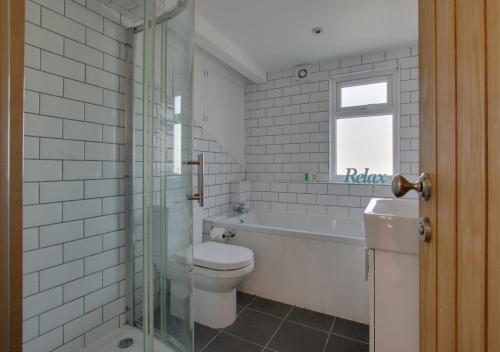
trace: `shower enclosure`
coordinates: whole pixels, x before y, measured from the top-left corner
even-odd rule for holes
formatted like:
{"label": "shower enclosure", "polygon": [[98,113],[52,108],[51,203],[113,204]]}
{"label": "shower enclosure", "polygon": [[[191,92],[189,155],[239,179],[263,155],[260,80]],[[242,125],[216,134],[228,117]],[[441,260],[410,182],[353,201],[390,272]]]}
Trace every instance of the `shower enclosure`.
{"label": "shower enclosure", "polygon": [[193,317],[192,294],[193,287],[192,264],[192,199],[192,166],[188,162],[192,157],[192,68],[193,58],[194,0],[164,1],[144,0],[144,21],[129,29],[131,67],[128,87],[127,126],[129,165],[129,195],[127,285],[127,321],[144,331],[144,352],[157,350],[156,344],[165,345],[173,351],[192,351],[193,341]]}
{"label": "shower enclosure", "polygon": [[128,115],[129,179],[129,235],[127,281],[128,322],[143,329],[145,352],[156,350],[155,344],[163,344],[174,351],[192,351],[193,341],[193,318],[192,293],[193,287],[192,264],[192,190],[192,166],[188,161],[192,159],[192,83],[194,12],[194,0],[162,1],[144,0],[144,21],[129,30],[133,62],[129,83]]}

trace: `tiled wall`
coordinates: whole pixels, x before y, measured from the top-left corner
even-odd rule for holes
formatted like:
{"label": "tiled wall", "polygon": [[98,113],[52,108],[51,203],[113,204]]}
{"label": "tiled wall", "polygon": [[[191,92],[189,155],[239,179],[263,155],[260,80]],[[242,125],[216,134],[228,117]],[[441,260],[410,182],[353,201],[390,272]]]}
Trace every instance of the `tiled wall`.
{"label": "tiled wall", "polygon": [[23,306],[24,324],[24,352],[75,351],[124,323],[125,297],[125,203],[124,122],[126,34],[119,15],[109,13],[109,18],[103,18],[95,1],[49,0],[26,1],[26,70],[24,213],[24,302]]}
{"label": "tiled wall", "polygon": [[335,59],[310,65],[312,69],[311,82],[303,84],[295,82],[292,76],[295,71],[294,67],[268,73],[268,82],[261,84],[248,84],[246,91],[246,161],[247,179],[253,181],[253,205],[258,208],[301,213],[332,213],[342,215],[359,216],[371,196],[391,196],[388,186],[371,186],[321,183],[303,184],[304,172],[313,172],[321,179],[328,180],[329,164],[329,95],[329,78],[341,74],[400,66],[400,172],[414,180],[418,173],[418,106],[419,102],[418,89],[418,46],[409,46],[351,57]]}
{"label": "tiled wall", "polygon": [[230,187],[230,182],[241,181],[245,179],[244,165],[239,164],[236,159],[224,150],[220,144],[195,122],[194,133],[194,156],[202,152],[205,156],[205,194],[204,217],[220,215],[229,211],[231,202]]}
{"label": "tiled wall", "polygon": [[381,185],[354,185],[335,183],[274,182],[266,181],[256,181],[252,183],[252,190],[251,194],[252,202],[252,207],[257,210],[283,212],[302,214],[312,214],[357,217],[361,217],[364,209],[372,197],[381,197],[386,198],[392,196],[389,186]]}

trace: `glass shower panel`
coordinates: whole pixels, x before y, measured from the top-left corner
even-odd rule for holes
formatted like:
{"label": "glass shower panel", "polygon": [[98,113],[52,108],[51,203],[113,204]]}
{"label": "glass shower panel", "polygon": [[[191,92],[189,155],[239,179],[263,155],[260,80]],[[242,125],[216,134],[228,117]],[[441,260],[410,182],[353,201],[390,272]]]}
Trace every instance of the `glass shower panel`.
{"label": "glass shower panel", "polygon": [[185,162],[192,158],[192,81],[194,5],[192,0],[179,1],[173,4],[150,0],[146,0],[145,11],[144,31],[136,29],[134,36],[134,111],[132,115],[131,133],[133,144],[133,155],[132,170],[133,176],[131,213],[133,217],[133,250],[132,254],[134,273],[130,288],[134,308],[130,313],[135,324],[143,327],[145,338],[144,346],[145,352],[156,350],[155,344],[164,344],[174,351],[192,351],[193,330],[192,307],[192,201],[187,199],[192,192],[192,167]]}

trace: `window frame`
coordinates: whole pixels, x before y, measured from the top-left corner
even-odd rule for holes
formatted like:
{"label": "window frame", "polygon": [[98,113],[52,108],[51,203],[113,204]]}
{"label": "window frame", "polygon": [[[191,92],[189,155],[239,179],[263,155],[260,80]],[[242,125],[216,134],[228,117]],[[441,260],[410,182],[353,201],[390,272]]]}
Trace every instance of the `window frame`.
{"label": "window frame", "polygon": [[[344,182],[346,174],[337,174],[336,151],[337,147],[336,124],[337,119],[367,117],[371,116],[388,115],[393,115],[393,175],[398,174],[400,170],[400,94],[400,73],[399,66],[396,67],[337,75],[330,78],[330,147],[330,170],[329,177],[331,182]],[[342,108],[340,105],[342,88],[376,83],[387,82],[388,98],[387,103],[377,104],[371,104]],[[386,183],[390,183],[390,179],[386,178]]]}

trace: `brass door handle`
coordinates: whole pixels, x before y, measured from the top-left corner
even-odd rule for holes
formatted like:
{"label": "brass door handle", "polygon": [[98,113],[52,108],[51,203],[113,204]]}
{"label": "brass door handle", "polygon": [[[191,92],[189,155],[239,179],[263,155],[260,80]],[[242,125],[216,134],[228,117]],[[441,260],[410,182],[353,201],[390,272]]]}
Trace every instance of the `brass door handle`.
{"label": "brass door handle", "polygon": [[431,187],[430,178],[428,173],[422,173],[416,183],[409,182],[406,178],[401,175],[395,175],[392,179],[391,185],[393,194],[398,198],[404,196],[408,191],[413,190],[417,191],[421,197],[425,200],[429,200],[431,193]]}
{"label": "brass door handle", "polygon": [[187,198],[190,200],[197,200],[200,206],[203,207],[204,203],[204,154],[200,153],[197,160],[192,160],[185,162],[189,165],[198,165],[198,192],[193,194]]}

